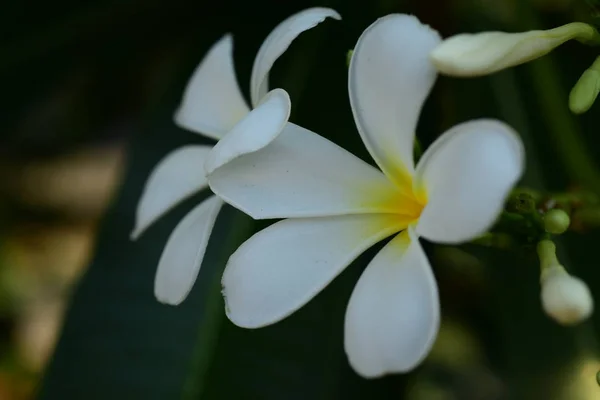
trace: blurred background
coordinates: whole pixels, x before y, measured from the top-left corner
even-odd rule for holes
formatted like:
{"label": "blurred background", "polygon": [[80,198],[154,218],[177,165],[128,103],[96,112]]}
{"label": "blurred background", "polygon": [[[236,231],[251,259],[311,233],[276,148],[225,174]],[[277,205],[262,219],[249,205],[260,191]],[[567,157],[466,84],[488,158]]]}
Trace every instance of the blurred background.
{"label": "blurred background", "polygon": [[[301,36],[275,66],[271,82],[288,90],[294,102],[293,120],[369,160],[352,123],[347,96],[346,54],[361,33],[374,19],[393,12],[413,13],[446,36],[463,31],[547,29],[573,21],[599,22],[592,0],[359,0],[289,1],[115,0],[57,1],[8,0],[0,16],[0,262],[0,400],[51,399],[160,399],[183,398],[317,399],[378,397],[434,400],[469,399],[600,399],[598,346],[600,316],[576,328],[557,327],[540,309],[537,259],[528,251],[509,253],[488,249],[427,246],[440,282],[444,320],[437,344],[427,362],[414,373],[366,382],[348,368],[342,350],[342,314],[354,282],[374,252],[365,255],[302,311],[276,326],[257,331],[240,331],[223,318],[217,278],[228,253],[260,226],[228,208],[220,218],[219,245],[213,243],[199,281],[189,299],[177,309],[157,304],[152,295],[153,274],[162,246],[175,224],[206,192],[178,207],[134,244],[128,240],[136,204],[149,171],[161,157],[181,144],[211,142],[174,126],[171,117],[189,75],[211,44],[227,32],[234,33],[236,66],[241,89],[247,94],[251,66],[257,49],[274,26],[292,13],[313,5],[338,9],[344,21],[328,21]],[[440,78],[426,106],[417,135],[425,146],[453,124],[475,117],[498,117],[512,124],[523,136],[528,151],[528,170],[523,183],[540,190],[562,191],[576,186],[598,192],[598,184],[576,164],[583,156],[600,161],[597,105],[581,118],[568,113],[567,98],[570,88],[598,54],[598,49],[569,42],[544,59],[487,77],[467,80]],[[569,233],[560,244],[561,260],[600,297],[597,246],[599,233],[590,229],[584,233]]]}

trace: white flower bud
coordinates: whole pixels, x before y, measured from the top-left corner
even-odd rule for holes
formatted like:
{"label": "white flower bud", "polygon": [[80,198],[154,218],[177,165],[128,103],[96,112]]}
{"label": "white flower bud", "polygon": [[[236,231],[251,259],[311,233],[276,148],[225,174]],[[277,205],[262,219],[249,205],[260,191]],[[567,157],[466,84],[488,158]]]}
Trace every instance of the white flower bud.
{"label": "white flower bud", "polygon": [[589,317],[593,310],[593,300],[589,289],[585,283],[580,279],[569,275],[562,266],[558,265],[546,268],[543,272],[541,279],[542,290],[541,291],[541,300],[544,312],[560,324],[565,325],[573,325],[583,321]]}
{"label": "white flower bud", "polygon": [[486,32],[475,34],[461,34],[445,39],[431,54],[431,60],[440,73],[455,76],[479,76],[488,74],[533,60],[546,54],[563,43],[571,39],[576,39],[582,42],[600,42],[600,34],[591,26],[584,23],[576,22],[545,31],[536,30],[519,33],[493,32]]}

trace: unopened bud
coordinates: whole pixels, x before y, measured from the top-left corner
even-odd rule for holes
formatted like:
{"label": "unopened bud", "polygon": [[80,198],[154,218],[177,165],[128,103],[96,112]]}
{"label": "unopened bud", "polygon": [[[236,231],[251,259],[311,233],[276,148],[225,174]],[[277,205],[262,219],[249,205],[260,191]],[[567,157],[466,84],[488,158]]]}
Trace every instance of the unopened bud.
{"label": "unopened bud", "polygon": [[546,314],[562,325],[573,325],[582,322],[590,316],[593,310],[593,300],[589,289],[585,283],[580,279],[569,275],[561,265],[555,265],[544,270],[542,274],[541,281],[542,288],[541,293],[541,300],[543,308]]}
{"label": "unopened bud", "polygon": [[580,22],[576,22],[548,30],[536,30],[519,33],[495,32],[484,32],[476,34],[460,34],[444,40],[431,54],[431,60],[440,73],[453,76],[479,76],[489,74],[533,60],[546,54],[568,40],[573,39],[586,43],[600,43],[600,35],[592,26]]}
{"label": "unopened bud", "polygon": [[600,57],[598,57],[592,65],[592,66],[585,71],[571,90],[569,97],[569,107],[572,112],[576,114],[582,114],[589,110],[595,101],[600,91]]}
{"label": "unopened bud", "polygon": [[552,209],[545,214],[543,218],[544,228],[546,232],[553,234],[561,234],[565,232],[568,228],[570,224],[570,218],[568,214],[564,211],[559,209]]}

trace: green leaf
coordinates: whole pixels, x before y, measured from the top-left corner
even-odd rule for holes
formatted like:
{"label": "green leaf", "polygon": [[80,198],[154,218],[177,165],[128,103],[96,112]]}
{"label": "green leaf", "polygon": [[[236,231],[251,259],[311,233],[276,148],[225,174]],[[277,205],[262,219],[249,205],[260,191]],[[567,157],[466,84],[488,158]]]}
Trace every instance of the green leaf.
{"label": "green leaf", "polygon": [[[191,368],[202,369],[202,365],[194,361],[196,343],[211,343],[222,322],[222,306],[213,302],[220,297],[220,278],[227,258],[247,235],[250,228],[249,218],[228,206],[224,207],[217,220],[196,285],[185,302],[176,308],[156,302],[153,292],[153,281],[157,263],[168,236],[178,221],[199,201],[208,195],[206,191],[185,202],[153,226],[136,242],[131,242],[127,236],[132,227],[135,207],[143,184],[150,169],[163,154],[181,143],[198,140],[196,135],[175,128],[168,115],[161,115],[147,135],[138,137],[132,146],[132,160],[119,197],[109,213],[100,234],[96,254],[87,272],[80,282],[73,296],[56,352],[44,378],[40,398],[97,398],[168,399],[181,397]],[[203,348],[204,363],[210,362],[210,344]]]}

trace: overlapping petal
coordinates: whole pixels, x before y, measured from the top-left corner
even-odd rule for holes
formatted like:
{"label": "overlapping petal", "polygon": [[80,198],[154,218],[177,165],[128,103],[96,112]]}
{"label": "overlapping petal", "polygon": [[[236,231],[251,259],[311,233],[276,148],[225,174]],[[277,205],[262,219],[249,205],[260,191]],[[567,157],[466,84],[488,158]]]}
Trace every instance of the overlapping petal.
{"label": "overlapping petal", "polygon": [[226,201],[256,219],[296,217],[311,217],[380,212],[398,212],[399,206],[406,205],[405,210],[407,214],[414,213],[414,204],[406,201],[402,194],[381,172],[330,141],[304,128],[288,123],[278,137],[263,149],[236,159],[217,169],[209,175],[209,183],[212,190]]}
{"label": "overlapping petal", "polygon": [[278,222],[256,234],[243,244],[229,259],[222,280],[227,315],[232,322],[241,327],[256,328],[274,323],[284,318],[304,305],[318,293],[361,253],[373,244],[405,227],[407,223],[396,217],[385,215],[353,215],[339,217],[291,219]]}
{"label": "overlapping petal", "polygon": [[349,90],[350,100],[357,128],[367,148],[381,169],[393,180],[400,185],[406,185],[406,178],[413,170],[413,145],[416,126],[422,106],[436,80],[436,72],[429,59],[429,53],[441,40],[437,32],[422,23],[414,16],[394,14],[378,20],[363,32],[354,50],[349,71]]}
{"label": "overlapping petal", "polygon": [[150,174],[137,207],[134,228],[130,235],[133,240],[137,239],[145,230],[149,226],[178,203],[202,189],[208,186],[203,167],[212,147],[199,145],[188,145],[173,151],[161,160]]}
{"label": "overlapping petal", "polygon": [[187,85],[180,105],[175,115],[175,121],[179,126],[218,140],[246,115],[250,110],[240,91],[236,78],[233,59],[233,44],[232,37],[228,34],[213,45],[194,72]]}
{"label": "overlapping petal", "polygon": [[524,152],[522,142],[516,133],[507,125],[499,121],[491,120],[474,120],[455,126],[439,138],[423,155],[416,170],[415,185],[425,185],[428,197],[428,202],[421,215],[417,228],[417,233],[430,240],[442,243],[457,243],[469,240],[486,231],[494,222],[501,211],[506,197],[521,175],[524,167]]}
{"label": "overlapping petal", "polygon": [[170,236],[160,259],[155,278],[155,295],[160,302],[172,305],[178,305],[185,299],[193,286],[201,266],[204,255],[213,227],[223,203],[217,196],[210,196],[188,213],[178,224]]}
{"label": "overlapping petal", "polygon": [[226,134],[215,146],[207,158],[205,165],[206,174],[212,173],[216,169],[242,155],[258,151],[273,141],[281,132],[288,120],[291,108],[290,97],[283,89],[274,89],[265,96],[260,104]]}
{"label": "overlapping petal", "polygon": [[250,89],[252,105],[256,106],[264,95],[268,92],[268,78],[269,72],[276,60],[282,55],[297,36],[301,33],[312,28],[329,17],[338,20],[342,18],[335,10],[317,7],[304,10],[289,17],[278,25],[269,35],[262,44],[255,59],[251,75]]}
{"label": "overlapping petal", "polygon": [[428,261],[416,236],[405,231],[398,235],[381,250],[366,268],[355,287],[348,305],[345,321],[345,347],[350,363],[356,372],[364,377],[371,378],[378,377],[388,373],[406,372],[417,366],[428,353],[435,339],[439,326],[440,312],[437,285]]}

